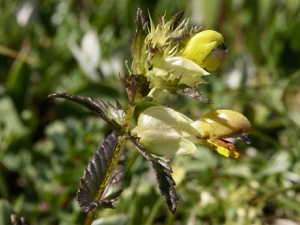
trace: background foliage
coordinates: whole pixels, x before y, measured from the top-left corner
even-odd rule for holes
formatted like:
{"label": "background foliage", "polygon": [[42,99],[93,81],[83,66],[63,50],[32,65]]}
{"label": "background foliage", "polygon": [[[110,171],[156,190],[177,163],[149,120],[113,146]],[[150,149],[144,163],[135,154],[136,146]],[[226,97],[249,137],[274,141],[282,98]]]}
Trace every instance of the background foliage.
{"label": "background foliage", "polygon": [[99,211],[99,219],[93,224],[227,224],[300,224],[300,108],[300,31],[300,2],[296,0],[234,1],[202,0],[184,1],[118,1],[114,0],[64,1],[10,1],[0,0],[0,209],[0,224],[8,224],[8,213],[13,211],[23,216],[32,224],[80,224],[84,217],[74,197],[79,184],[79,179],[96,149],[109,130],[105,123],[85,109],[67,101],[45,99],[48,94],[62,91],[112,102],[116,99],[126,108],[126,94],[118,79],[118,74],[125,74],[124,61],[130,62],[129,44],[135,29],[135,13],[139,6],[146,13],[148,8],[155,22],[158,15],[166,12],[167,18],[182,9],[186,9],[185,17],[191,17],[191,25],[203,25],[222,33],[228,48],[227,56],[220,69],[205,79],[211,83],[197,88],[213,101],[213,106],[180,97],[170,97],[163,100],[163,104],[173,107],[195,119],[212,109],[229,108],[243,113],[252,121],[251,145],[237,143],[243,157],[237,161],[222,157],[201,146],[196,154],[175,158],[172,163],[179,197],[179,206],[175,216],[169,213],[158,192],[153,172],[147,163],[132,146],[128,146],[129,152],[125,188],[114,210]]}

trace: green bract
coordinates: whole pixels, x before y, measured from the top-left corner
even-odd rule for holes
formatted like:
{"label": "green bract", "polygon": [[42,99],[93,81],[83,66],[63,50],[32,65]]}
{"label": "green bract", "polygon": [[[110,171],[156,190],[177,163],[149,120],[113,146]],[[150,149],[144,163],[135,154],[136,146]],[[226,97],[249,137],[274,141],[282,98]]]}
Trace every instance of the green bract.
{"label": "green bract", "polygon": [[156,27],[150,17],[150,29],[144,20],[138,21],[139,28],[132,43],[132,49],[133,59],[132,67],[130,72],[134,74],[140,74],[144,75],[149,83],[149,91],[146,99],[151,100],[159,98],[169,93],[176,94],[179,89],[189,88],[193,88],[202,83],[206,83],[201,76],[209,75],[209,71],[216,70],[220,63],[218,57],[213,54],[218,50],[225,50],[222,35],[215,31],[209,30],[203,30],[198,27],[194,27],[188,30],[188,20],[179,21],[183,14],[181,11],[165,23],[164,16],[160,17],[158,25]]}

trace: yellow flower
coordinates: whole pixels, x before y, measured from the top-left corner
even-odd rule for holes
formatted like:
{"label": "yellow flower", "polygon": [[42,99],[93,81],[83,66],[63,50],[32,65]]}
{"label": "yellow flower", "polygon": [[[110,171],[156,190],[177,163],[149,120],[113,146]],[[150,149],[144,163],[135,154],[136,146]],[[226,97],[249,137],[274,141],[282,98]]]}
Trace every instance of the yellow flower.
{"label": "yellow flower", "polygon": [[224,138],[235,138],[239,137],[245,139],[247,135],[251,129],[251,125],[249,121],[245,116],[240,113],[230,110],[224,109],[213,111],[204,115],[197,121],[192,125],[197,128],[201,131],[200,134],[201,138],[219,139]]}
{"label": "yellow flower", "polygon": [[248,145],[250,142],[247,136],[251,129],[251,125],[249,121],[245,116],[240,113],[230,110],[224,110],[219,110],[213,111],[204,115],[198,120],[191,125],[199,131],[199,139],[202,140],[202,143],[210,148],[215,150],[220,154],[224,156],[234,158],[238,158],[239,154],[237,151],[235,146],[230,142],[223,139],[230,138],[236,138],[244,140]]}
{"label": "yellow flower", "polygon": [[209,30],[203,30],[198,27],[194,27],[188,30],[188,20],[179,21],[183,14],[182,11],[171,18],[170,21],[165,22],[164,16],[160,17],[158,25],[156,27],[150,17],[150,29],[147,23],[142,23],[144,19],[137,20],[137,24],[139,25],[131,46],[133,58],[131,73],[144,75],[149,83],[149,91],[146,96],[148,100],[156,99],[164,96],[169,93],[176,94],[178,90],[186,88],[193,88],[202,83],[206,83],[201,76],[210,75],[208,71],[212,71],[218,68],[219,64],[219,51],[227,50],[224,44],[222,35],[215,31]]}
{"label": "yellow flower", "polygon": [[158,155],[168,156],[190,154],[197,150],[196,144],[202,144],[226,157],[238,158],[239,154],[234,145],[228,141],[224,140],[224,138],[239,138],[244,140],[248,143],[247,135],[251,129],[250,123],[246,117],[237,112],[229,110],[217,110],[204,115],[199,120],[194,121],[182,114],[172,109],[161,106],[155,106],[147,109],[141,113],[138,119],[137,127],[133,130],[133,134],[138,136],[140,139],[140,143],[146,148],[148,152]]}

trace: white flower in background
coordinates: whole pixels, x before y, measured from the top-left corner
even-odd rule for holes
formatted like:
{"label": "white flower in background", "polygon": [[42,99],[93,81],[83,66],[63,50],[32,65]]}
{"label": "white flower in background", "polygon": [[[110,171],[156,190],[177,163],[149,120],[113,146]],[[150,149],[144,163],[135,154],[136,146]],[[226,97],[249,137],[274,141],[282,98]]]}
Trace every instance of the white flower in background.
{"label": "white flower in background", "polygon": [[252,86],[256,84],[252,83],[257,79],[255,77],[257,73],[257,69],[254,63],[253,59],[249,53],[245,52],[244,53],[236,57],[236,59],[233,63],[233,64],[230,68],[232,69],[228,71],[228,72],[224,74],[223,79],[227,86],[232,89],[236,89],[241,88],[242,85]]}
{"label": "white flower in background", "polygon": [[34,14],[34,12],[37,6],[37,2],[35,1],[26,1],[20,6],[16,13],[16,18],[17,22],[21,27],[25,27],[33,16]]}
{"label": "white flower in background", "polygon": [[97,71],[99,69],[100,51],[99,39],[97,34],[94,30],[89,30],[84,36],[81,41],[81,45],[80,48],[77,44],[73,43],[69,43],[69,46],[75,58],[84,72],[91,80],[95,81],[99,80],[99,75]]}
{"label": "white flower in background", "polygon": [[84,72],[87,77],[93,81],[98,81],[100,78],[99,69],[105,77],[114,74],[119,74],[122,70],[122,63],[120,58],[116,56],[112,56],[110,59],[106,60],[102,59],[101,54],[101,48],[98,35],[94,30],[90,30],[84,35],[81,41],[81,46],[79,46],[75,43],[71,41],[69,42],[69,46],[75,58]]}
{"label": "white flower in background", "polygon": [[123,69],[123,64],[124,64],[120,57],[116,55],[112,55],[110,59],[106,60],[104,60],[100,58],[100,69],[103,75],[105,76],[116,75],[122,73]]}

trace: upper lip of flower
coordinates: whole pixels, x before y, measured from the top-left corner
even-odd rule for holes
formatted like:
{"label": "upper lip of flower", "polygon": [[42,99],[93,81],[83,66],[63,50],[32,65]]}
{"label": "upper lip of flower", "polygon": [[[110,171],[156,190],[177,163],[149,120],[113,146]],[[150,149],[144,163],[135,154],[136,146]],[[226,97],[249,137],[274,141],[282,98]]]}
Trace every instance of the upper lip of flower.
{"label": "upper lip of flower", "polygon": [[237,137],[231,137],[227,138],[225,137],[218,139],[226,143],[229,143],[234,145],[234,140],[241,140],[245,142],[246,144],[250,144],[251,142],[250,137],[249,139],[248,134],[243,134]]}
{"label": "upper lip of flower", "polygon": [[252,143],[251,142],[250,137],[249,139],[248,134],[244,134],[238,137],[237,138],[237,139],[242,140],[248,144]]}

